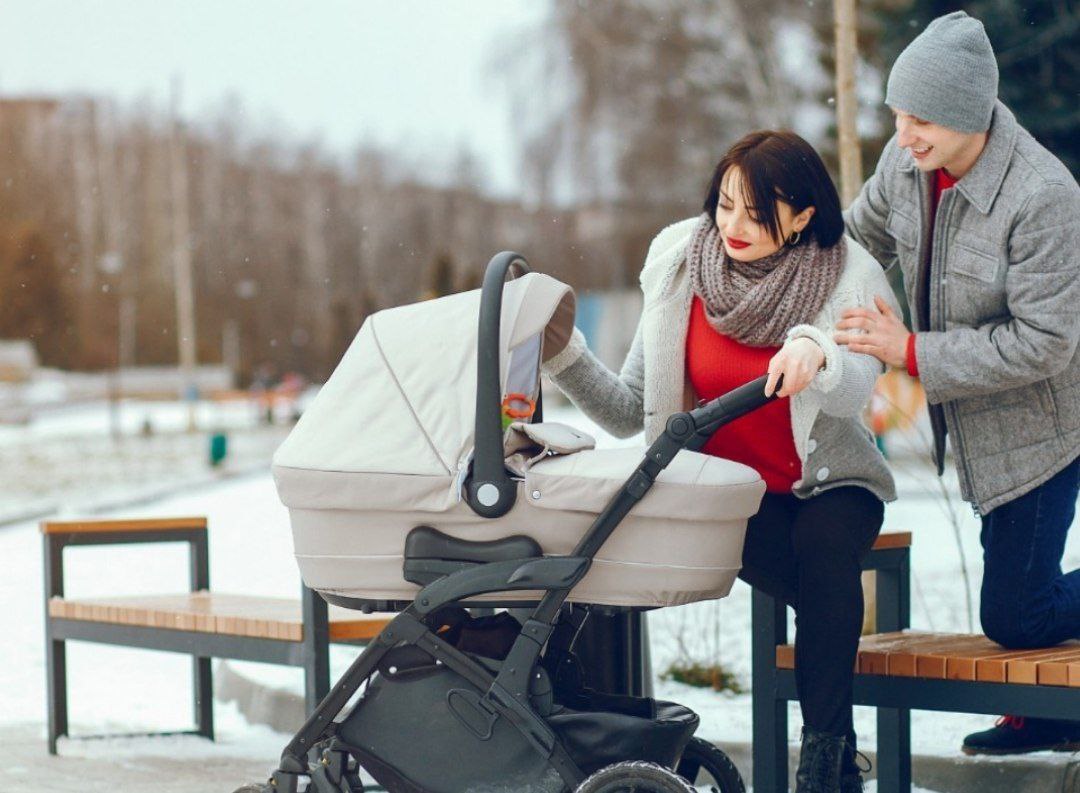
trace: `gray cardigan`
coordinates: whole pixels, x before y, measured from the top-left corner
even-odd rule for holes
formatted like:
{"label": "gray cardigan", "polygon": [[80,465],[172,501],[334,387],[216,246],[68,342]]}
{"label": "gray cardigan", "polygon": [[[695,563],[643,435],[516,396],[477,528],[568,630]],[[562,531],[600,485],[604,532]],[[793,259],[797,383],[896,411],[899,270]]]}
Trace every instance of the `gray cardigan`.
{"label": "gray cardigan", "polygon": [[[583,412],[612,434],[625,438],[644,429],[647,443],[659,436],[669,415],[693,406],[697,399],[685,373],[685,346],[692,294],[683,252],[698,219],[694,218],[670,226],[654,238],[641,277],[645,304],[631,348],[618,374],[613,373],[588,350],[582,334],[576,329],[567,347],[543,365],[550,378]],[[867,488],[885,502],[895,499],[894,481],[861,416],[882,366],[875,358],[839,348],[831,338],[841,309],[856,305],[872,306],[875,293],[894,301],[880,267],[856,242],[847,239],[848,251],[841,280],[813,324],[799,325],[789,331],[788,340],[807,336],[820,345],[825,353],[825,366],[808,388],[790,399],[794,443],[804,469],[792,492],[803,499],[835,487],[854,485]]]}

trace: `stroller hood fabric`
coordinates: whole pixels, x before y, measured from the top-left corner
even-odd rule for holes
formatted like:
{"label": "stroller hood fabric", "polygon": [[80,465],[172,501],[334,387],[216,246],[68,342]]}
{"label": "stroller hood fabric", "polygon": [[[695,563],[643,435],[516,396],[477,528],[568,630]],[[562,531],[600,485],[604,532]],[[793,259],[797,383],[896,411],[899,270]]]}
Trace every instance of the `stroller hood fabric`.
{"label": "stroller hood fabric", "polygon": [[[476,290],[382,311],[368,318],[332,376],[274,456],[274,468],[329,472],[403,474],[424,476],[457,475],[472,450],[476,407],[477,327],[481,291]],[[503,293],[500,348],[501,382],[506,383],[512,351],[542,332],[545,358],[564,348],[573,329],[575,297],[570,287],[544,274],[530,273],[507,283]]]}

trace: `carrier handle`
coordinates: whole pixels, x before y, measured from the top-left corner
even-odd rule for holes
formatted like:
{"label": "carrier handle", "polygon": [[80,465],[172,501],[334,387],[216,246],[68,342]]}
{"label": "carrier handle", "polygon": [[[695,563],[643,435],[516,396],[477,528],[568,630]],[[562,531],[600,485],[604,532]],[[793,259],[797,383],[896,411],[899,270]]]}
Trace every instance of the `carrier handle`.
{"label": "carrier handle", "polygon": [[475,445],[470,471],[465,484],[465,499],[472,510],[482,517],[498,518],[510,510],[516,498],[517,487],[507,474],[503,453],[503,430],[501,416],[500,329],[503,288],[508,276],[519,277],[531,271],[527,261],[517,252],[504,251],[495,255],[487,265],[482,285],[479,315],[476,403],[474,441]]}

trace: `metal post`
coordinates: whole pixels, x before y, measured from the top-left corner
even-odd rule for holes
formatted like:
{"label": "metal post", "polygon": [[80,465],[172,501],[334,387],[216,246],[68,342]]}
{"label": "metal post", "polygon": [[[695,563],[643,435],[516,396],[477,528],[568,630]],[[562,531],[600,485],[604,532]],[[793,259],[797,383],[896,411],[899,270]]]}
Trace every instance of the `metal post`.
{"label": "metal post", "polygon": [[[892,708],[878,707],[877,713],[878,751],[878,790],[882,793],[911,793],[911,755],[910,710],[906,708]],[[907,548],[890,554],[888,563],[879,569],[877,580],[878,598],[876,606],[878,629],[884,633],[909,628],[910,616],[910,556]]]}
{"label": "metal post", "polygon": [[48,751],[50,755],[57,755],[57,738],[68,735],[68,717],[66,675],[66,641],[54,639],[49,611],[50,598],[63,596],[63,537],[45,534],[43,538],[44,580],[44,620],[46,639],[47,664],[48,730]]}
{"label": "metal post", "polygon": [[306,585],[302,585],[303,652],[305,679],[305,712],[309,717],[319,704],[328,695],[330,688],[328,607],[326,601]]}
{"label": "metal post", "polygon": [[194,431],[196,424],[196,390],[195,371],[197,360],[194,282],[190,244],[189,197],[187,165],[186,134],[181,128],[180,115],[180,80],[174,77],[172,84],[170,129],[170,181],[172,202],[171,213],[173,221],[172,233],[179,366],[182,383],[182,396],[188,406],[188,431]]}
{"label": "metal post", "polygon": [[788,789],[788,747],[787,743],[788,721],[786,700],[779,696],[777,688],[776,645],[787,643],[786,607],[782,602],[755,588],[752,593],[752,642],[753,788],[758,793],[785,793]]}
{"label": "metal post", "polygon": [[[194,655],[192,659],[193,691],[193,708],[197,734],[212,740],[214,739],[213,684],[212,658]],[[192,592],[205,591],[210,589],[208,535],[206,528],[196,532],[194,536],[189,542],[190,588]]]}
{"label": "metal post", "polygon": [[630,633],[630,615],[621,613],[605,614],[593,606],[574,643],[574,651],[586,671],[586,685],[598,691],[627,695],[633,693],[633,650]]}

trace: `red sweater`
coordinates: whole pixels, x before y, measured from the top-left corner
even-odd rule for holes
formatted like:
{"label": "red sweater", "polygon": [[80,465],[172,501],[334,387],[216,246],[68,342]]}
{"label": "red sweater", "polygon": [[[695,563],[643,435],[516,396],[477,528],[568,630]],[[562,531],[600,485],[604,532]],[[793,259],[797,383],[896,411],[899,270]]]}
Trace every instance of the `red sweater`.
{"label": "red sweater", "polygon": [[[802,466],[794,445],[789,400],[783,397],[720,428],[701,450],[705,453],[743,463],[757,470],[764,480],[769,492],[788,493],[801,475]],[[686,365],[690,381],[699,398],[708,401],[766,373],[769,361],[780,347],[750,347],[717,332],[708,322],[701,299],[695,295],[692,302],[686,346]]]}
{"label": "red sweater", "polygon": [[[951,176],[944,168],[935,170],[933,189],[931,196],[930,217],[930,238],[932,238],[937,207],[942,193],[956,184],[958,180]],[[908,338],[906,350],[906,367],[909,374],[913,377],[918,377],[918,369],[915,344],[915,334],[911,333]],[[925,280],[922,286],[924,316],[928,319],[929,307],[930,269],[928,265],[925,269]],[[928,253],[928,257],[932,254]]]}

